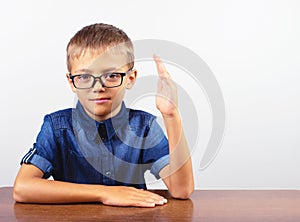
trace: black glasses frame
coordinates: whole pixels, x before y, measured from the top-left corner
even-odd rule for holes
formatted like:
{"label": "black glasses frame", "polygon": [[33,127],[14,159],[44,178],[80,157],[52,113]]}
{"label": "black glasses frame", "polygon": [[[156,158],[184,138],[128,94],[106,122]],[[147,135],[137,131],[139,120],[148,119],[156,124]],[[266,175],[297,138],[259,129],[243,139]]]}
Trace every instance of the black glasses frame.
{"label": "black glasses frame", "polygon": [[[69,72],[69,77],[72,81],[73,84],[75,88],[80,89],[88,89],[93,88],[96,83],[96,80],[99,79],[100,84],[101,82],[102,87],[109,88],[113,88],[121,86],[123,82],[123,77],[127,75],[131,72],[133,68],[131,68],[126,72],[116,72],[106,73],[101,75],[97,77],[93,76],[95,75],[87,74],[79,74],[73,75],[70,73]],[[75,83],[74,79],[79,76],[83,76],[81,75],[87,75],[93,78],[93,82],[91,86],[90,87],[80,88],[82,87],[77,87]],[[112,74],[117,74],[121,75],[121,81],[119,85],[113,86],[106,86],[104,82],[103,82],[101,78],[106,75],[114,75]]]}

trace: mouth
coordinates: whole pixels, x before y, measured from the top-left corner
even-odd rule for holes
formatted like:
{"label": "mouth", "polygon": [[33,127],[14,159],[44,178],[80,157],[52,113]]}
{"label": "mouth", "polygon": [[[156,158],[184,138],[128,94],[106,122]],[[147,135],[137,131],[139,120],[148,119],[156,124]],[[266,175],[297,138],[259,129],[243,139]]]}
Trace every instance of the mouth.
{"label": "mouth", "polygon": [[95,103],[98,104],[103,104],[109,101],[111,99],[109,98],[96,98],[94,99],[90,99],[90,101]]}

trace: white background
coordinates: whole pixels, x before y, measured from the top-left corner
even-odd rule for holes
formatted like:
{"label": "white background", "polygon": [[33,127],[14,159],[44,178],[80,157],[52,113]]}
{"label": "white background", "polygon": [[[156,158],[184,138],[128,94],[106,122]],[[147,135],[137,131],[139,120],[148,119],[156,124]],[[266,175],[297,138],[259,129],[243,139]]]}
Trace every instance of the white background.
{"label": "white background", "polygon": [[[43,117],[46,113],[73,106],[74,97],[66,82],[65,48],[70,38],[82,27],[97,22],[110,23],[122,29],[134,40],[153,38],[167,40],[183,45],[198,54],[210,67],[222,89],[226,105],[226,132],[220,151],[212,164],[205,171],[199,171],[200,150],[206,146],[200,147],[193,155],[195,181],[197,189],[299,189],[300,185],[300,63],[300,0],[261,0],[243,1],[239,0],[223,1],[161,1],[157,0],[147,1],[102,1],[96,0],[74,1],[19,1],[13,0],[1,3],[0,12],[0,72],[0,97],[1,105],[0,128],[0,186],[12,186],[21,158],[32,145],[41,126]],[[200,141],[207,141],[210,130],[204,123],[201,127]],[[208,108],[204,96],[199,96],[199,100],[203,100],[197,108],[205,113]]]}

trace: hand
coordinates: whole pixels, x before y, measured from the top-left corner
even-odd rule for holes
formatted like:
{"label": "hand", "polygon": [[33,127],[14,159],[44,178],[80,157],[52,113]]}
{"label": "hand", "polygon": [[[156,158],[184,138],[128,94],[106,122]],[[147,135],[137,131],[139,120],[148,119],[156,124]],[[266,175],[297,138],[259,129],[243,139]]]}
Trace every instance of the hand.
{"label": "hand", "polygon": [[155,205],[162,205],[168,202],[167,201],[164,197],[163,197],[157,194],[147,191],[138,189],[132,187],[120,186],[110,186],[106,187],[107,191],[106,190],[107,197],[103,198],[102,203],[106,205],[121,206],[125,206],[146,207],[155,207]]}
{"label": "hand", "polygon": [[163,117],[173,117],[175,113],[176,115],[177,113],[177,89],[176,85],[173,80],[172,80],[163,63],[158,56],[154,55],[153,57],[156,64],[157,70],[159,77],[157,89],[156,102],[156,106],[161,113],[162,113]]}

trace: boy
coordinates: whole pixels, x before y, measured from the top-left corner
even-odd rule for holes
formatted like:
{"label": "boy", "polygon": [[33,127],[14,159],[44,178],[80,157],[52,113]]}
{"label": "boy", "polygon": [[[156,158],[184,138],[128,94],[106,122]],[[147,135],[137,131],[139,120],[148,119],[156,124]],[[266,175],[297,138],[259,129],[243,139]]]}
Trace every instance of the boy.
{"label": "boy", "polygon": [[[72,90],[78,97],[76,108],[63,110],[45,116],[41,130],[34,145],[22,159],[21,166],[14,185],[14,198],[17,202],[50,203],[101,202],[106,205],[152,207],[165,204],[167,200],[161,196],[145,190],[144,172],[149,169],[157,178],[161,177],[173,198],[187,199],[194,190],[192,165],[182,128],[181,121],[177,108],[177,100],[176,87],[160,59],[154,56],[159,78],[156,105],[163,117],[167,132],[168,140],[151,114],[141,111],[126,108],[123,100],[126,90],[131,88],[135,83],[137,72],[133,67],[134,63],[134,55],[132,42],[123,31],[111,25],[99,23],[85,27],[75,34],[67,46],[67,63],[68,69],[67,80]],[[48,176],[53,176],[54,180],[47,180]]]}

